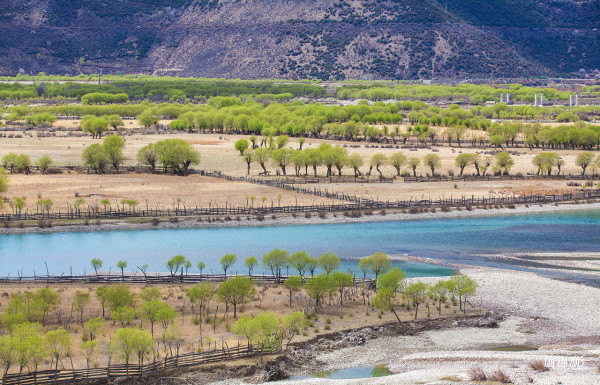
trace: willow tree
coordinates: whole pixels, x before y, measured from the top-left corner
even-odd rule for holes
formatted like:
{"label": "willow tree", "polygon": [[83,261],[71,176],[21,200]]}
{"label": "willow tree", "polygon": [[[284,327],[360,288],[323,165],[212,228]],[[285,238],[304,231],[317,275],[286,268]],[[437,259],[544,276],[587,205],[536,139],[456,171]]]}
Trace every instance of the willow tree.
{"label": "willow tree", "polygon": [[418,316],[418,309],[419,305],[425,301],[427,297],[428,289],[428,285],[423,282],[419,281],[417,282],[413,282],[407,285],[403,294],[404,298],[410,301],[415,308],[415,321]]}
{"label": "willow tree", "polygon": [[377,153],[372,156],[370,163],[371,167],[375,167],[375,168],[379,173],[381,178],[382,176],[383,178],[383,174],[380,168],[380,167],[386,164],[387,164],[388,160],[386,156],[381,153]]}
{"label": "willow tree", "polygon": [[585,152],[581,153],[577,156],[575,161],[576,165],[582,168],[582,175],[585,175],[586,170],[589,165],[593,162],[594,158],[594,154],[591,152]]}
{"label": "willow tree", "polygon": [[236,262],[237,258],[238,257],[234,254],[227,254],[221,258],[220,262],[221,266],[224,271],[224,275],[226,279],[227,276],[227,270]]}
{"label": "willow tree", "polygon": [[406,156],[401,152],[399,152],[391,155],[389,159],[389,163],[395,168],[397,172],[397,176],[401,176],[401,168],[406,164],[407,160]]}
{"label": "willow tree", "polygon": [[435,176],[435,170],[440,168],[441,166],[441,158],[436,154],[431,153],[433,154],[428,154],[424,157],[423,161],[424,165],[430,168],[431,170],[432,176]]}
{"label": "willow tree", "polygon": [[473,163],[474,159],[474,154],[468,153],[463,153],[458,155],[455,159],[455,164],[460,170],[460,176],[463,176],[464,170],[464,169],[472,163]]}
{"label": "willow tree", "polygon": [[249,302],[253,299],[256,292],[253,281],[248,278],[237,276],[238,277],[231,278],[224,281],[220,284],[217,290],[217,295],[221,302],[225,303],[227,305],[233,305],[234,311],[234,318],[237,318],[237,306],[242,305]]}
{"label": "willow tree", "polygon": [[329,252],[324,252],[319,259],[319,267],[328,275],[335,270],[340,267],[340,258],[335,253]]}
{"label": "willow tree", "polygon": [[275,249],[270,252],[263,255],[262,259],[262,263],[264,267],[270,270],[274,278],[276,278],[277,283],[280,283],[280,279],[282,274],[282,270],[288,266],[289,262],[287,258],[288,254],[286,250],[279,249]]}

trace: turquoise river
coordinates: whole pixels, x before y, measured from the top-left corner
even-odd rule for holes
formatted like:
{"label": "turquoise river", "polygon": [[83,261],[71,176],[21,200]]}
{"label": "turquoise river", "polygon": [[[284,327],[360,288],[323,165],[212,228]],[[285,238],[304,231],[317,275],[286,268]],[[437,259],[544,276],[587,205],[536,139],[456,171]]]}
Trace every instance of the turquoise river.
{"label": "turquoise river", "polygon": [[[273,248],[282,248],[291,252],[305,250],[315,257],[326,251],[336,252],[342,259],[342,270],[357,270],[355,260],[377,251],[384,251],[390,254],[404,254],[441,259],[445,262],[522,269],[530,269],[536,261],[519,263],[484,258],[486,254],[549,252],[600,252],[600,210],[464,218],[334,224],[186,229],[164,229],[115,231],[9,234],[0,235],[0,275],[16,275],[21,269],[24,275],[46,274],[44,262],[48,263],[51,274],[90,273],[90,260],[95,257],[104,260],[104,270],[115,270],[117,261],[122,259],[127,260],[130,269],[143,264],[149,264],[149,271],[166,271],[166,260],[175,255],[183,254],[196,265],[199,260],[207,264],[206,272],[220,272],[218,260],[226,253],[238,254],[238,261],[232,272],[245,273],[242,263],[243,259],[251,255],[259,257]],[[413,262],[395,262],[411,276],[439,276],[452,274],[453,270],[447,267]],[[578,271],[549,273],[563,279],[580,280],[593,285],[600,284],[596,280],[580,276]]]}

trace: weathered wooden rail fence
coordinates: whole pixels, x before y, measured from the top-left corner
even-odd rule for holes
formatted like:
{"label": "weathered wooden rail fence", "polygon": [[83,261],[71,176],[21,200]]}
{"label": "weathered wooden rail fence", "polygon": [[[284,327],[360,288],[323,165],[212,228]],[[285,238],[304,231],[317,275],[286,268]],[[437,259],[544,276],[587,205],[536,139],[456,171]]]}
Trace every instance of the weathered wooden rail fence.
{"label": "weathered wooden rail fence", "polygon": [[[252,279],[255,283],[266,284],[283,283],[290,275],[284,275],[276,276],[265,274],[255,274],[251,275],[235,274],[191,274],[175,274],[139,273],[133,274],[125,272],[125,274],[111,273],[110,274],[104,273],[81,275],[41,275],[25,276],[21,275],[0,277],[0,284],[23,283],[54,284],[117,284],[121,283],[136,284],[192,284],[200,282],[221,282],[230,277],[238,276]],[[354,284],[366,283],[368,285],[374,285],[374,279],[354,276]]]}
{"label": "weathered wooden rail fence", "polygon": [[164,371],[212,363],[229,361],[266,354],[276,353],[276,350],[256,348],[245,345],[230,348],[225,345],[220,349],[203,352],[193,352],[168,356],[162,359],[156,359],[143,365],[133,364],[126,365],[122,364],[110,365],[106,367],[56,370],[48,370],[25,373],[10,373],[2,378],[1,385],[18,385],[51,384],[99,381],[125,377],[140,377]]}
{"label": "weathered wooden rail fence", "polygon": [[[19,213],[6,213],[0,214],[0,221],[53,220],[143,218],[174,217],[227,216],[310,213],[343,212],[361,210],[397,209],[458,207],[469,205],[475,206],[517,204],[535,204],[596,199],[600,198],[600,190],[579,190],[571,193],[555,194],[543,194],[521,196],[509,195],[482,197],[466,196],[432,199],[388,201],[378,201],[350,195],[319,188],[308,188],[281,183],[281,188],[299,193],[311,194],[322,197],[339,200],[345,200],[353,203],[334,204],[296,205],[278,206],[234,207],[228,206],[222,207],[157,209],[118,208],[78,210],[73,209],[62,211],[48,211],[40,209],[33,212],[27,211]],[[258,179],[262,185],[280,182],[267,182]]]}

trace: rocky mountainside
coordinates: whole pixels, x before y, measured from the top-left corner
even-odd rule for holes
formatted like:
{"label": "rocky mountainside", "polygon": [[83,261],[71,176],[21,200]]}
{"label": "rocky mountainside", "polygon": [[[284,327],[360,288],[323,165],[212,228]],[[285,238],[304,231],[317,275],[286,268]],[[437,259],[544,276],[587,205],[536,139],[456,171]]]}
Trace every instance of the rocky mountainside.
{"label": "rocky mountainside", "polygon": [[479,78],[542,75],[560,75],[600,69],[600,0],[172,0],[3,0],[0,6],[0,74],[15,74],[19,71],[74,74],[96,72],[102,68],[105,73],[146,73],[168,75],[243,78],[397,79],[475,77]]}

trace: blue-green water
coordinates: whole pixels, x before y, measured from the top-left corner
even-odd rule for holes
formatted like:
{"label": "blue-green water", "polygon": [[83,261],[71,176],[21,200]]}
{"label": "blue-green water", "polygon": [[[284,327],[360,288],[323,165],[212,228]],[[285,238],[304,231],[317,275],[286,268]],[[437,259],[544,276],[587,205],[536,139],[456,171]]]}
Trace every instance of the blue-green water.
{"label": "blue-green water", "polygon": [[317,372],[305,375],[294,376],[288,379],[290,380],[299,380],[311,378],[340,379],[374,378],[388,376],[393,374],[386,365],[377,365],[373,366],[368,366],[327,371]]}
{"label": "blue-green water", "polygon": [[[205,272],[220,272],[218,261],[226,252],[238,254],[238,261],[232,272],[245,272],[241,261],[252,254],[258,257],[274,248],[282,248],[292,252],[305,249],[311,256],[318,256],[326,251],[336,252],[343,260],[342,269],[356,269],[356,261],[351,259],[363,257],[377,251],[384,251],[393,254],[405,254],[443,259],[449,262],[496,266],[503,262],[494,262],[480,256],[485,254],[543,252],[600,252],[600,210],[587,211],[471,218],[340,224],[197,229],[158,229],[152,230],[0,235],[0,275],[14,274],[22,268],[24,274],[45,273],[44,261],[48,262],[51,274],[69,273],[70,267],[75,274],[90,270],[89,262],[93,257],[104,260],[104,269],[115,268],[117,260],[126,259],[130,268],[147,263],[150,271],[166,271],[166,261],[174,255],[183,254],[195,264],[203,260],[207,265]],[[433,265],[403,262],[399,264],[410,276],[441,275],[452,274],[450,269]]]}

